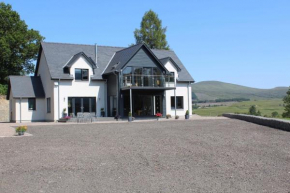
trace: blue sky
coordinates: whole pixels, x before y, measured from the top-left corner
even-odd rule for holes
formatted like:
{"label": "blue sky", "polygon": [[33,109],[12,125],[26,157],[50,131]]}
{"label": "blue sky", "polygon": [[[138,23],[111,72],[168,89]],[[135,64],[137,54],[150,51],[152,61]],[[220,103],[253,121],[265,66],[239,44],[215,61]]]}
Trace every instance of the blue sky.
{"label": "blue sky", "polygon": [[190,73],[196,81],[215,80],[260,88],[270,88],[278,86],[290,86],[290,0],[254,0],[233,1],[229,0],[185,1],[150,1],[98,1],[76,0],[65,1],[56,0],[42,1],[38,0],[32,1],[9,0],[4,2],[12,5],[13,9],[17,11],[26,22],[29,27],[40,31],[47,42],[57,42],[106,45],[111,46],[127,46],[135,41],[133,31],[140,26],[141,19],[145,12],[151,9],[157,13],[162,21],[163,26],[167,26],[167,39],[170,46],[177,54]]}

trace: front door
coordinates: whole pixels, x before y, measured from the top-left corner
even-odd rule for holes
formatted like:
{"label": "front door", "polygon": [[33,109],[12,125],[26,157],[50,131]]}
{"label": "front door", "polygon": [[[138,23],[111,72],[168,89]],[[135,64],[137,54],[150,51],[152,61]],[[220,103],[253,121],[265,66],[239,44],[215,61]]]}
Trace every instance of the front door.
{"label": "front door", "polygon": [[77,113],[82,112],[96,113],[96,97],[68,97],[68,111],[69,115],[72,115],[77,116]]}

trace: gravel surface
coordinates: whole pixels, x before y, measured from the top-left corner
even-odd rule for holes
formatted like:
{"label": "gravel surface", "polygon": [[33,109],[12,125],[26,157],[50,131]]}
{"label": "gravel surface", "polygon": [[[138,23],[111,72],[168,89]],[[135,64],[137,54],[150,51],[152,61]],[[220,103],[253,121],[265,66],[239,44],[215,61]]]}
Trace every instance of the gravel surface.
{"label": "gravel surface", "polygon": [[63,193],[86,192],[212,192],[279,192],[288,193],[290,189],[290,132],[282,131],[237,120],[225,119],[221,120],[161,121],[151,122],[72,125],[36,126],[28,128],[33,137],[13,138],[0,138],[0,193],[10,193],[59,192]]}

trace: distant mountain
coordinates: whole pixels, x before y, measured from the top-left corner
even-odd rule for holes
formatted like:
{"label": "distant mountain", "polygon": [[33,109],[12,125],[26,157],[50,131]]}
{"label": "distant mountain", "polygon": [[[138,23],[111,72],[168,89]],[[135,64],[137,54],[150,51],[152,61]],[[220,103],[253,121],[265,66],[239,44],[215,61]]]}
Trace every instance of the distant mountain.
{"label": "distant mountain", "polygon": [[227,83],[216,81],[203,81],[201,82],[195,83],[192,85],[193,99],[202,101],[207,100],[226,99],[241,98],[253,100],[274,99],[279,99],[283,98],[286,94],[286,93],[289,88],[287,87],[278,87],[271,89],[260,89],[243,86],[234,84]]}

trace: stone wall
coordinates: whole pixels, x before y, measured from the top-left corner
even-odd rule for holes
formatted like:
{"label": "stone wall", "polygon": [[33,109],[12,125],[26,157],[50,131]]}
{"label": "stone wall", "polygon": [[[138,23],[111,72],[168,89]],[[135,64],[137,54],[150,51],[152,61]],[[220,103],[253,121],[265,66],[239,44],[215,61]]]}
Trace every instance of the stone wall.
{"label": "stone wall", "polygon": [[290,131],[290,121],[283,120],[271,118],[267,118],[258,116],[247,115],[241,114],[234,114],[228,113],[230,114],[223,114],[223,116],[230,118],[232,118],[242,120],[249,122],[255,123],[261,125],[270,127],[282,130],[289,131]]}
{"label": "stone wall", "polygon": [[9,120],[9,102],[10,101],[6,100],[6,96],[0,96],[0,122],[8,122]]}

